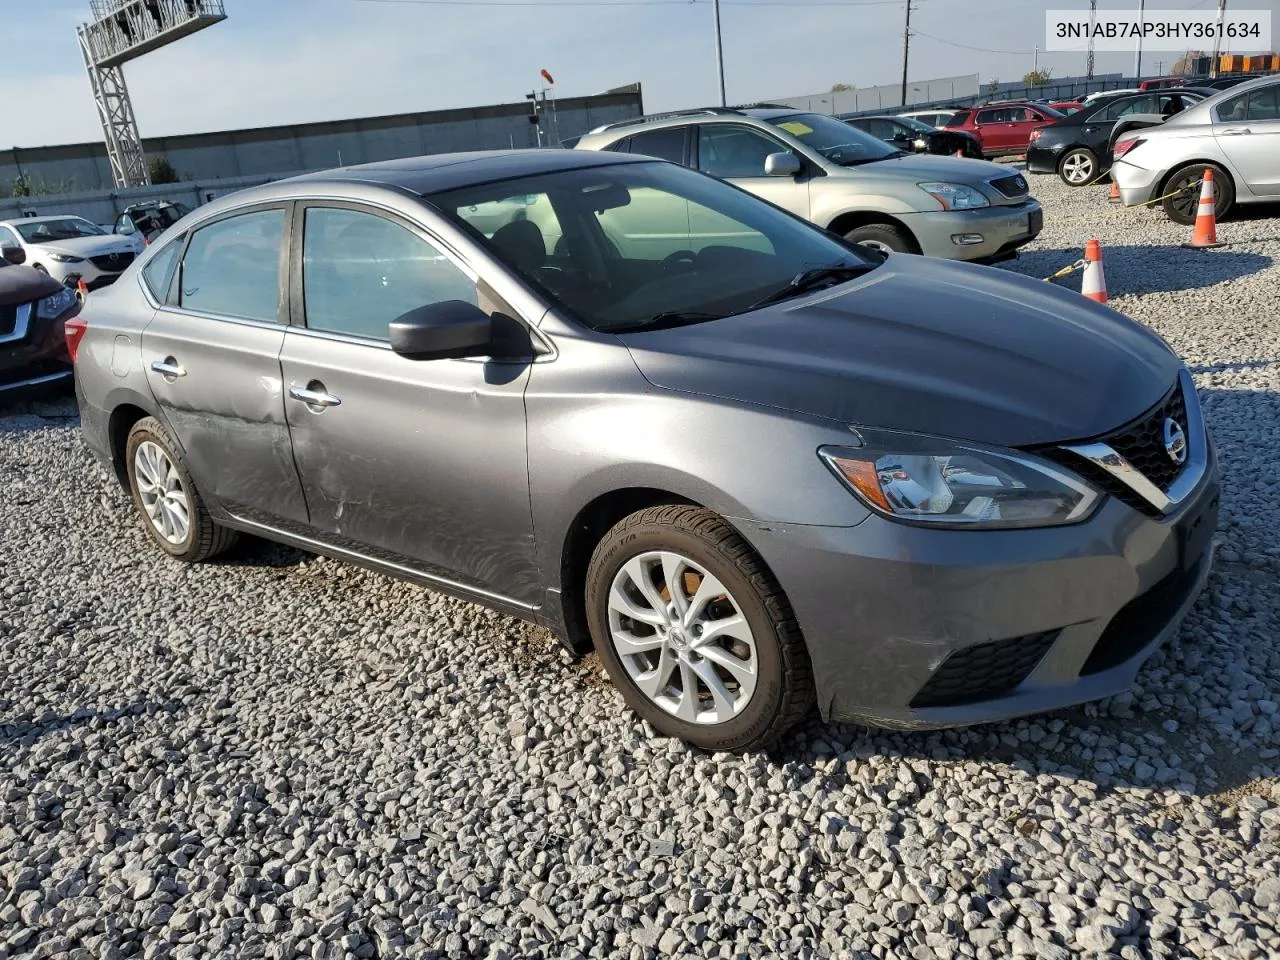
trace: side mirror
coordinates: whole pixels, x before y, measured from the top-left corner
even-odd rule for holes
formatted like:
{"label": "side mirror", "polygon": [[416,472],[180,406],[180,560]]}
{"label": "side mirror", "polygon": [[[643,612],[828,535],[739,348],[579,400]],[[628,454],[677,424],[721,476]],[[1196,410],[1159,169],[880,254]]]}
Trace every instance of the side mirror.
{"label": "side mirror", "polygon": [[795,154],[788,152],[781,152],[768,155],[765,160],[765,175],[780,177],[793,177],[799,174],[802,168],[800,160]]}
{"label": "side mirror", "polygon": [[137,227],[132,220],[129,220],[117,226],[115,232],[122,235],[131,235],[137,232]]}
{"label": "side mirror", "polygon": [[25,263],[26,259],[25,251],[22,247],[14,246],[4,246],[0,248],[0,255],[6,261],[14,265],[21,265]]}
{"label": "side mirror", "polygon": [[490,350],[493,339],[492,319],[476,305],[462,301],[453,300],[428,305],[412,310],[391,322],[389,329],[390,346],[395,353],[412,360],[450,359],[486,355]]}

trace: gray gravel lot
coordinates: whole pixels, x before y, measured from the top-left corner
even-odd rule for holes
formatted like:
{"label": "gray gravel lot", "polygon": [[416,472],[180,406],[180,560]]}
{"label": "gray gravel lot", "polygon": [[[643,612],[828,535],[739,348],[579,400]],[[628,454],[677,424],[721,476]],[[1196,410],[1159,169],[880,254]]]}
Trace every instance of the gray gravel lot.
{"label": "gray gravel lot", "polygon": [[1280,543],[1275,441],[1280,434],[1280,208],[1220,224],[1225,250],[1181,251],[1187,231],[1151,212],[1108,208],[1105,187],[1070,192],[1055,178],[1032,179],[1047,207],[1047,232],[1010,270],[1042,277],[1077,258],[1090,235],[1102,240],[1113,305],[1158,329],[1193,367],[1226,467],[1220,565],[1176,643],[1150,661],[1132,694],[1059,714],[962,731],[906,735],[809,722],[768,755],[705,755],[654,737],[628,713],[592,658],[574,663],[540,629],[352,567],[262,543],[244,544],[221,562],[189,569],[167,560],[148,542],[125,497],[82,448],[69,402],[0,409],[0,957],[148,957],[894,957],[1274,957],[1280,954]]}

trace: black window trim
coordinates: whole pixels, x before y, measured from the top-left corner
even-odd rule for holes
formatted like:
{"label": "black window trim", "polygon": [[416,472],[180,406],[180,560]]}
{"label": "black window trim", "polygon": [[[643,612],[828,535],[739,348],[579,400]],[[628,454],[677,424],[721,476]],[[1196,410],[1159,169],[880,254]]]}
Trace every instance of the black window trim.
{"label": "black window trim", "polygon": [[[282,329],[287,326],[290,309],[286,268],[290,248],[294,200],[273,200],[248,204],[225,211],[193,225],[177,242],[182,246],[176,267],[172,274],[161,308],[179,314],[237,324]],[[179,295],[182,273],[192,237],[205,228],[241,215],[267,211],[279,208],[284,214],[282,229],[280,259],[278,266],[278,294],[279,306],[276,321],[268,321],[252,318],[238,317],[195,310],[182,306]]]}

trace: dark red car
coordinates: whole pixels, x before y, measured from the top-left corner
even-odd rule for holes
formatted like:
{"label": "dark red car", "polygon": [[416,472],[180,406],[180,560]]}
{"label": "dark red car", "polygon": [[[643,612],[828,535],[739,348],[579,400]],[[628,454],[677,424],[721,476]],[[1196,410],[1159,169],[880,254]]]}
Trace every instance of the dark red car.
{"label": "dark red car", "polygon": [[18,247],[0,247],[0,400],[37,388],[70,384],[73,374],[64,325],[79,314],[82,306],[75,292],[33,268],[22,265],[26,254]]}
{"label": "dark red car", "polygon": [[958,109],[945,128],[969,133],[977,139],[986,157],[1025,153],[1030,142],[1032,131],[1063,118],[1065,114],[1046,105],[1019,101],[991,103],[976,107]]}

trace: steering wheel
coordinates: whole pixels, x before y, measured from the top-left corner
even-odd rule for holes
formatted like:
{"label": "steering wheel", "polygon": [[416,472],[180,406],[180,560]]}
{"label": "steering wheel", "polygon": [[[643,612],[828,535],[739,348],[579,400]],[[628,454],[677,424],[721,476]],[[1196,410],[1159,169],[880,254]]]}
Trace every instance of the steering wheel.
{"label": "steering wheel", "polygon": [[675,272],[679,266],[681,272],[686,272],[696,268],[697,256],[692,250],[680,250],[672,253],[663,259],[662,266],[667,272]]}

